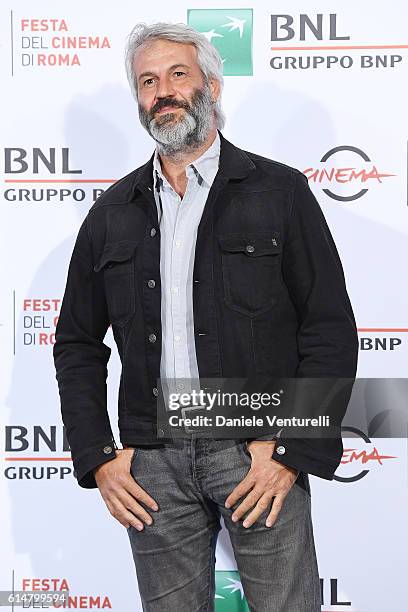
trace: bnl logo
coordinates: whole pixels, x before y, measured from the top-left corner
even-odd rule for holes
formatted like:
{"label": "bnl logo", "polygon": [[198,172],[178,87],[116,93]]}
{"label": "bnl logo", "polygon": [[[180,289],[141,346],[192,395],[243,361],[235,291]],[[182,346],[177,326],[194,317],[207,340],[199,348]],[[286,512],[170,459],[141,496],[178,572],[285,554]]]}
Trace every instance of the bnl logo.
{"label": "bnl logo", "polygon": [[202,33],[214,46],[218,51],[222,59],[224,76],[253,76],[252,50],[253,28],[253,9],[188,9],[187,16],[187,23],[196,30]]}

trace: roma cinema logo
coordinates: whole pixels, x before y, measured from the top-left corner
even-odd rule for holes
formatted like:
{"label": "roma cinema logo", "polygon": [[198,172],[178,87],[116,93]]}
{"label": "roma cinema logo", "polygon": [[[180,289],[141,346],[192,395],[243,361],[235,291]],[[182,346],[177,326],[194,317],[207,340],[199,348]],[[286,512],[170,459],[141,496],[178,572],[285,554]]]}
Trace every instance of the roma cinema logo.
{"label": "roma cinema logo", "polygon": [[323,155],[320,161],[324,166],[319,168],[309,167],[303,171],[310,183],[320,184],[324,193],[331,198],[340,202],[352,202],[364,196],[368,192],[370,184],[380,185],[388,178],[397,175],[382,171],[372,162],[370,157],[361,149],[350,145],[342,145],[331,149]]}
{"label": "roma cinema logo", "polygon": [[338,470],[343,475],[335,474],[334,479],[339,482],[348,483],[355,482],[365,477],[369,472],[372,465],[383,466],[385,461],[391,459],[397,459],[396,456],[381,453],[364,432],[357,428],[349,426],[347,427],[342,427],[342,434],[349,432],[359,437],[353,439],[352,444],[344,445],[343,454],[340,465],[345,467]]}

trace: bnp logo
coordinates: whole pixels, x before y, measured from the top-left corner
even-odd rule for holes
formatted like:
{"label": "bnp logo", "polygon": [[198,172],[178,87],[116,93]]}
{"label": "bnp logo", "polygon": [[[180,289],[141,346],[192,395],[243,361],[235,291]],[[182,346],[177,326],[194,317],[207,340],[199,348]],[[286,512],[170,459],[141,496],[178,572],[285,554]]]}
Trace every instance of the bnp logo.
{"label": "bnp logo", "polygon": [[244,76],[253,75],[252,54],[252,43],[253,13],[252,9],[188,9],[187,21],[189,25],[206,36],[218,51],[222,59],[224,76]]}
{"label": "bnp logo", "polygon": [[216,612],[250,612],[244,594],[242,585],[240,579],[239,572],[235,570],[236,571],[216,571],[216,583],[215,606]]}

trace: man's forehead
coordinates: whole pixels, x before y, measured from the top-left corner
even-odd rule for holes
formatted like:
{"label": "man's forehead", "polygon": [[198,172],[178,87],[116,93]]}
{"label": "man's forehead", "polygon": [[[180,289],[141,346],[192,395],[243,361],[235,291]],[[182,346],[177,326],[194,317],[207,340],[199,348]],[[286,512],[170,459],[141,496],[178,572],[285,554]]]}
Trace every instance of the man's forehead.
{"label": "man's forehead", "polygon": [[[143,70],[147,68],[146,63],[159,61],[161,66],[166,63],[170,66],[176,63],[194,65],[197,61],[197,48],[191,43],[183,43],[162,39],[155,39],[150,41],[147,41],[136,50],[133,62],[135,69]],[[164,48],[166,49],[165,54],[162,53]]]}

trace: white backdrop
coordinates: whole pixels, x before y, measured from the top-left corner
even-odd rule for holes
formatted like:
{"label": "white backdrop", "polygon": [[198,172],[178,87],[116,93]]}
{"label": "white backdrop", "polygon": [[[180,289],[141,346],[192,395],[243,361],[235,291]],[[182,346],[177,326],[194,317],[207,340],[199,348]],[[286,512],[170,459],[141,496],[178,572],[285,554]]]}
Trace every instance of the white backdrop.
{"label": "white backdrop", "polygon": [[[329,222],[341,256],[360,335],[359,377],[373,378],[405,378],[407,358],[408,300],[406,265],[408,224],[407,193],[407,8],[404,0],[320,3],[291,1],[279,2],[207,2],[202,14],[203,2],[139,4],[125,0],[116,3],[72,0],[68,3],[22,1],[3,3],[0,7],[2,107],[0,118],[2,131],[1,274],[0,328],[2,385],[0,590],[57,589],[69,586],[73,609],[107,608],[119,612],[141,610],[130,547],[125,530],[109,514],[97,490],[85,491],[75,484],[69,451],[64,446],[52,354],[53,334],[66,279],[67,267],[79,226],[99,191],[146,161],[155,147],[139,123],[137,109],[128,87],[122,61],[126,35],[137,21],[189,21],[199,29],[218,32],[211,42],[221,47],[226,72],[223,105],[228,119],[223,135],[239,146],[304,170]],[[346,479],[328,482],[312,477],[312,504],[323,598],[322,611],[404,612],[408,607],[405,577],[407,558],[407,438],[366,440],[356,437],[344,439],[345,454],[337,475]],[[221,532],[217,552],[217,610],[245,610],[239,591],[227,587],[238,574],[225,531]],[[109,411],[118,442],[116,409],[119,361],[110,331],[106,340],[113,350],[109,368]],[[243,20],[243,36],[232,18]],[[353,478],[363,470],[368,470],[362,478]],[[70,43],[84,48],[65,48]]]}

